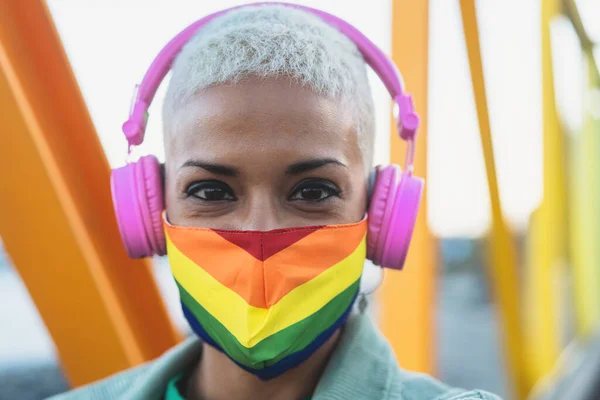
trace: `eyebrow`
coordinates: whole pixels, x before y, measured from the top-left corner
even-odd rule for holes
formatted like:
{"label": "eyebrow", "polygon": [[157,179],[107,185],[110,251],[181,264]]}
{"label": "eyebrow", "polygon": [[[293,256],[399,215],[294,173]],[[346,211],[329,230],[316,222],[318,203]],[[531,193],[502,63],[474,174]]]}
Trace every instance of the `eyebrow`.
{"label": "eyebrow", "polygon": [[[288,166],[285,173],[288,175],[297,175],[332,164],[347,168],[347,166],[338,160],[333,158],[324,158],[320,159],[312,159],[299,162]],[[230,177],[238,177],[240,173],[239,169],[228,165],[212,163],[192,159],[185,162],[180,168],[189,167],[200,168],[217,175],[220,175]]]}
{"label": "eyebrow", "polygon": [[347,168],[347,166],[338,160],[333,158],[323,158],[321,159],[314,159],[303,161],[290,165],[286,170],[286,174],[291,175],[297,175],[309,171],[331,164],[341,166]]}
{"label": "eyebrow", "polygon": [[221,164],[211,163],[192,159],[185,162],[180,168],[189,167],[201,168],[216,175],[220,175],[230,177],[236,177],[240,175],[240,172],[237,168]]}

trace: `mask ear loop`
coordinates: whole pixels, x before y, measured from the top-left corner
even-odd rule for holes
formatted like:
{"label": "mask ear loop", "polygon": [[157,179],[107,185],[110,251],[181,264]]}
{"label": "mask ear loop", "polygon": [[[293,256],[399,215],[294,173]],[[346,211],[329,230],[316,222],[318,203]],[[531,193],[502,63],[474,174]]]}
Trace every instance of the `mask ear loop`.
{"label": "mask ear loop", "polygon": [[371,289],[367,291],[363,292],[359,292],[359,296],[358,307],[360,313],[363,314],[368,306],[368,302],[367,297],[375,292],[381,285],[385,278],[386,274],[386,269],[382,267],[377,268],[380,270],[379,279],[376,285]]}

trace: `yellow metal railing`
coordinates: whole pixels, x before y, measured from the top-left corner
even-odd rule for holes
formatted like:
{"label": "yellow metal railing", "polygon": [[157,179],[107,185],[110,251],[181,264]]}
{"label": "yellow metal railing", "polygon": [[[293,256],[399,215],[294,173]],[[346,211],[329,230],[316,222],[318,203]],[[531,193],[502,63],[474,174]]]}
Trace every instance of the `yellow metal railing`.
{"label": "yellow metal railing", "polygon": [[[600,263],[597,250],[598,233],[597,226],[593,221],[598,219],[598,208],[599,204],[597,194],[598,182],[594,182],[599,173],[597,159],[600,155],[596,144],[598,134],[595,130],[595,122],[592,114],[590,110],[581,112],[584,116],[583,123],[580,132],[574,132],[568,136],[570,184],[569,186],[570,258],[573,269],[576,330],[579,337],[588,337],[598,326],[600,314],[600,307],[598,294],[600,287],[599,275]],[[592,88],[598,86],[594,81],[596,76],[590,54],[584,54],[585,60],[581,67],[589,73],[584,74],[585,88],[584,96],[586,100]],[[584,107],[588,109],[589,102],[584,101]]]}
{"label": "yellow metal railing", "polygon": [[[574,312],[576,341],[584,340],[597,329],[600,316],[600,251],[595,243],[599,235],[600,165],[597,160],[600,155],[599,125],[589,107],[589,93],[600,84],[598,68],[591,54],[593,44],[586,33],[574,0],[541,0],[543,116],[544,188],[543,202],[533,216],[528,239],[525,294],[526,320],[526,351],[528,362],[528,379],[542,389],[562,371],[557,363],[558,356],[564,351],[568,321],[560,317]],[[550,32],[552,23],[561,15],[566,15],[577,33],[584,56],[579,66],[584,70],[585,99],[584,123],[580,131],[567,132],[567,125],[561,121],[556,100],[562,93],[556,93],[554,82],[553,56]],[[573,280],[573,290],[567,292],[565,282]],[[574,303],[574,309],[563,309],[570,302]],[[565,353],[563,359],[570,357]]]}
{"label": "yellow metal railing", "polygon": [[475,0],[460,0],[463,26],[474,94],[482,146],[491,205],[492,224],[487,243],[488,263],[491,281],[491,285],[498,307],[501,324],[504,349],[514,391],[519,398],[524,398],[528,390],[524,372],[522,333],[519,299],[520,295],[516,244],[503,216],[499,193],[485,85],[480,46],[475,4]]}
{"label": "yellow metal railing", "polygon": [[543,126],[543,201],[532,217],[528,241],[525,274],[525,299],[526,317],[525,336],[526,354],[528,361],[528,381],[533,383],[550,372],[557,359],[560,349],[558,333],[557,303],[562,295],[555,290],[564,277],[567,266],[567,242],[566,175],[565,144],[557,113],[553,77],[552,52],[550,37],[550,23],[561,11],[559,0],[541,0],[542,59],[542,104]]}
{"label": "yellow metal railing", "polygon": [[600,108],[597,97],[600,89],[600,71],[592,53],[594,46],[585,29],[575,0],[564,0],[564,11],[578,36],[583,55],[581,62],[584,92],[582,106],[583,123],[580,132],[571,132],[569,143],[570,151],[569,163],[571,183],[568,190],[571,195],[570,206],[571,229],[570,252],[575,280],[575,296],[577,332],[580,337],[587,337],[597,328],[600,320],[600,252],[596,242],[600,233],[598,226],[600,219],[600,164],[597,160],[600,156],[600,143],[598,127],[598,115]]}

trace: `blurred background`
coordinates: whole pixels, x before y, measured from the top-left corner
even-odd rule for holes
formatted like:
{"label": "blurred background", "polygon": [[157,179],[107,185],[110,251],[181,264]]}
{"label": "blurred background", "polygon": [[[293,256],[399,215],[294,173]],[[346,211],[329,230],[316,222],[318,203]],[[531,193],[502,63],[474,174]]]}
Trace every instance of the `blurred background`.
{"label": "blurred background", "polygon": [[[598,247],[600,180],[600,0],[363,0],[290,1],[322,9],[351,22],[397,62],[426,122],[418,140],[416,174],[427,178],[426,197],[405,271],[389,274],[372,299],[371,313],[393,345],[402,367],[432,374],[450,385],[494,391],[506,399],[543,398],[600,398],[593,389],[600,384],[600,351],[597,339],[600,304],[600,251]],[[178,296],[165,258],[134,265],[121,254],[107,255],[119,246],[108,195],[108,169],[125,165],[128,147],[119,127],[127,118],[133,90],[160,49],[186,25],[214,11],[248,2],[237,0],[210,2],[186,0],[154,1],[61,0],[31,1],[27,10],[18,1],[0,0],[0,61],[4,115],[0,119],[0,231],[6,250],[0,249],[0,399],[40,399],[157,356],[188,331],[178,305]],[[389,97],[382,83],[369,71],[377,115],[376,163],[402,162],[404,149],[391,132]],[[89,337],[92,322],[118,336],[123,328],[141,348],[136,357],[98,362],[103,341],[90,355],[75,350],[101,339]],[[154,316],[151,322],[171,321],[174,328],[159,339],[145,337],[135,310],[138,299],[165,300],[164,317]],[[165,83],[152,104],[145,143],[134,154],[154,153],[163,158],[160,112]],[[377,280],[377,268],[368,266],[366,284]],[[65,236],[43,233],[54,226],[65,227]],[[88,301],[103,309],[92,318]],[[87,368],[97,362],[106,368]],[[17,166],[25,161],[27,173]]]}

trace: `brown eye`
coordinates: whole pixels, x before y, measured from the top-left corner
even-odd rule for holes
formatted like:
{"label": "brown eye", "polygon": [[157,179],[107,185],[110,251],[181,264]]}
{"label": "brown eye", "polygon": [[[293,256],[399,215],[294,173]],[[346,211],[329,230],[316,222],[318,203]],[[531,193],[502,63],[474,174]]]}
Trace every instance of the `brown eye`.
{"label": "brown eye", "polygon": [[235,194],[234,194],[232,189],[225,183],[218,181],[203,181],[191,184],[186,191],[187,197],[195,197],[204,201],[232,201],[236,200]]}
{"label": "brown eye", "polygon": [[313,180],[303,182],[295,188],[289,200],[295,201],[316,202],[323,201],[334,196],[339,197],[341,191],[333,183],[325,181],[317,181]]}

